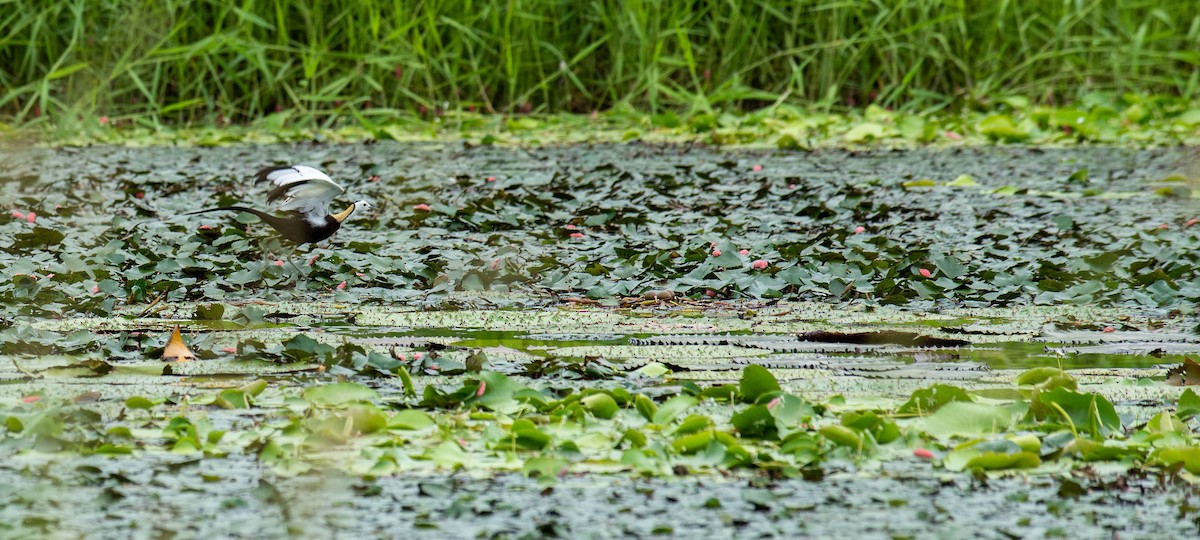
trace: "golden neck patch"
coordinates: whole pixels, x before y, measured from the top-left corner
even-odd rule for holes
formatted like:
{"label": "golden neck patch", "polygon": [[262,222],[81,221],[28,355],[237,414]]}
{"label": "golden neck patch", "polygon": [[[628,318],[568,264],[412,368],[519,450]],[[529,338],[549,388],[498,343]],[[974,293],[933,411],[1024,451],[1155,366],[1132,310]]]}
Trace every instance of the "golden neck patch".
{"label": "golden neck patch", "polygon": [[352,205],[345,210],[339,213],[330,215],[338,222],[341,223],[353,213],[356,206]]}

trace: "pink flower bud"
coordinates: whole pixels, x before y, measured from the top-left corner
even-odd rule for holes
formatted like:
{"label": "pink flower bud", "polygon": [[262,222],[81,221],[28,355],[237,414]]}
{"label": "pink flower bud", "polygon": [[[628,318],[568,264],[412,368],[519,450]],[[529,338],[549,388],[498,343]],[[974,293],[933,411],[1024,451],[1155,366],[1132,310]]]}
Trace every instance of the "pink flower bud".
{"label": "pink flower bud", "polygon": [[865,227],[861,226],[859,226],[854,229],[855,234],[862,234],[866,231]]}
{"label": "pink flower bud", "polygon": [[424,355],[420,352],[415,352],[413,356],[414,360],[420,360],[423,356]]}
{"label": "pink flower bud", "polygon": [[496,258],[492,261],[491,265],[491,269],[494,270],[498,270],[500,266],[500,258]]}
{"label": "pink flower bud", "polygon": [[577,228],[577,226],[573,224],[568,224],[564,225],[564,228],[568,230],[576,230]]}
{"label": "pink flower bud", "polygon": [[930,270],[924,268],[920,268],[918,273],[922,276],[926,278],[930,278],[932,274]]}
{"label": "pink flower bud", "polygon": [[414,211],[415,210],[424,211],[430,211],[431,209],[429,205],[427,204],[422,203],[413,206]]}
{"label": "pink flower bud", "polygon": [[1163,223],[1159,225],[1159,229],[1165,230],[1169,229],[1169,225],[1165,223]]}
{"label": "pink flower bud", "polygon": [[343,290],[345,289],[347,284],[346,281],[341,281],[336,287],[337,290]]}
{"label": "pink flower bud", "polygon": [[768,261],[761,259],[752,262],[752,267],[756,269],[766,269],[769,265]]}
{"label": "pink flower bud", "polygon": [[21,212],[18,210],[13,210],[11,214],[13,218],[20,220],[25,219],[25,215]]}
{"label": "pink flower bud", "polygon": [[1105,333],[1111,333],[1115,332],[1115,328],[1111,326],[1107,326],[1103,328],[1102,332]]}
{"label": "pink flower bud", "polygon": [[780,404],[781,402],[781,398],[779,397],[775,397],[768,403],[767,408],[770,410],[774,408]]}
{"label": "pink flower bud", "polygon": [[945,137],[955,141],[963,139],[962,138],[962,136],[954,132],[950,131],[943,132]]}
{"label": "pink flower bud", "polygon": [[26,221],[29,223],[34,223],[36,219],[37,215],[33,212],[29,212],[26,217]]}
{"label": "pink flower bud", "polygon": [[914,449],[913,454],[917,458],[929,460],[934,458],[934,454],[930,450],[923,448]]}
{"label": "pink flower bud", "polygon": [[40,396],[34,395],[30,395],[22,398],[22,403],[29,404],[34,403],[40,400]]}
{"label": "pink flower bud", "polygon": [[145,193],[141,191],[134,193],[134,197],[139,199],[143,199],[145,197]]}
{"label": "pink flower bud", "polygon": [[575,232],[568,235],[572,238],[577,238],[575,239],[583,238],[584,234],[579,232]]}
{"label": "pink flower bud", "polygon": [[749,254],[749,250],[745,249],[741,249],[743,250],[739,250],[739,254],[744,256]]}
{"label": "pink flower bud", "polygon": [[480,381],[479,387],[475,393],[476,397],[480,397],[485,393],[486,389],[486,382],[484,381]]}
{"label": "pink flower bud", "polygon": [[1191,218],[1193,219],[1189,219],[1185,224],[1185,227],[1191,227],[1191,226],[1196,224],[1196,223],[1200,222],[1200,219],[1195,218]]}
{"label": "pink flower bud", "polygon": [[106,116],[101,116],[99,119],[100,124],[103,125],[107,125],[109,122],[109,118]]}
{"label": "pink flower bud", "polygon": [[716,292],[710,289],[705,291],[705,295],[709,297],[716,297]]}
{"label": "pink flower bud", "polygon": [[757,164],[752,167],[752,171],[757,172],[759,172],[763,170],[763,166],[758,164]]}
{"label": "pink flower bud", "polygon": [[197,228],[200,230],[211,230],[213,227],[209,225],[205,224],[203,225],[201,225]]}
{"label": "pink flower bud", "polygon": [[96,294],[100,292],[100,288],[98,286],[94,286],[91,288],[91,292],[94,294]]}
{"label": "pink flower bud", "polygon": [[274,265],[278,267],[282,267],[284,265],[284,261],[280,260],[275,260],[274,263]]}
{"label": "pink flower bud", "polygon": [[488,176],[486,180],[488,182],[495,182],[496,178],[495,176]]}
{"label": "pink flower bud", "polygon": [[236,354],[237,352],[237,348],[235,347],[223,347],[222,351],[229,354]]}
{"label": "pink flower bud", "polygon": [[719,249],[714,249],[710,254],[714,257],[719,257],[723,254],[722,253]]}

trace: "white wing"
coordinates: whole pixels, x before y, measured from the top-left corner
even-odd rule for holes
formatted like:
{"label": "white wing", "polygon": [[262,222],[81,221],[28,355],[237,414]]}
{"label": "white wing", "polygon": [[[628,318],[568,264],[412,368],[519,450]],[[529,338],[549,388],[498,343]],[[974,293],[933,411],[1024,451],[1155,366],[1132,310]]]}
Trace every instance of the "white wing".
{"label": "white wing", "polygon": [[282,198],[279,210],[299,212],[316,225],[324,224],[328,207],[334,198],[344,193],[344,189],[320,170],[307,166],[297,165],[284,167],[269,167],[258,172],[259,181],[270,181],[274,186],[268,194],[268,203]]}

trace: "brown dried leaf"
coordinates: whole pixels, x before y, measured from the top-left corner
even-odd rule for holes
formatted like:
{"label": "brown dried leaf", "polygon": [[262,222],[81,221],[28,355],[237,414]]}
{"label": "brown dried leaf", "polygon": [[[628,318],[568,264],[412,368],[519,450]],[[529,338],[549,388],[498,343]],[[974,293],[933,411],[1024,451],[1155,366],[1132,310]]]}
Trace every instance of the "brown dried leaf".
{"label": "brown dried leaf", "polygon": [[1195,386],[1200,385],[1200,364],[1186,356],[1181,365],[1171,369],[1167,373],[1167,384],[1174,386]]}
{"label": "brown dried leaf", "polygon": [[165,361],[172,361],[180,363],[193,361],[196,360],[196,356],[187,346],[182,337],[179,325],[176,325],[164,350],[162,358]]}

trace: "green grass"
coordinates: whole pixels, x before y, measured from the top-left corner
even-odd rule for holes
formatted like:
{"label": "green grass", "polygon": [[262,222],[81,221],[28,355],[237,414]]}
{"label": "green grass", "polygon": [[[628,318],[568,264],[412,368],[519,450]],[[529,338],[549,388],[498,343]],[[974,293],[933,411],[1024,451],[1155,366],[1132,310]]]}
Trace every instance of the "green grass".
{"label": "green grass", "polygon": [[492,1],[336,0],[326,2],[179,0],[148,2],[129,0],[0,1],[0,117],[18,124],[95,116],[169,122],[238,123],[287,109],[333,122],[358,115],[390,115],[401,109],[431,116],[444,109],[489,112],[579,112],[626,107],[654,112],[752,109],[782,101],[829,109],[871,103],[921,112],[1000,96],[1021,95],[1040,103],[1061,104],[1095,92],[1165,93],[1194,98],[1200,85],[1200,12],[1195,3],[1143,0],[997,1],[915,0],[900,2],[730,0],[725,2],[594,1]]}

